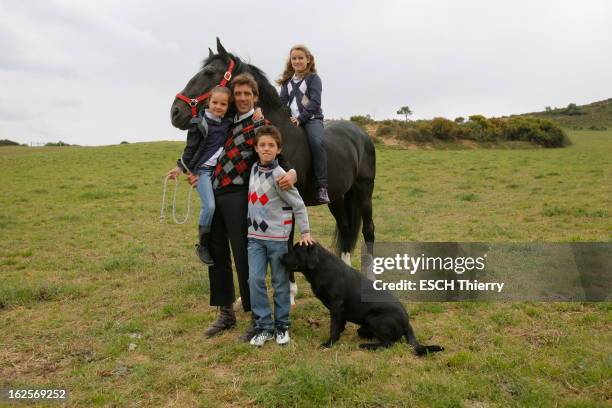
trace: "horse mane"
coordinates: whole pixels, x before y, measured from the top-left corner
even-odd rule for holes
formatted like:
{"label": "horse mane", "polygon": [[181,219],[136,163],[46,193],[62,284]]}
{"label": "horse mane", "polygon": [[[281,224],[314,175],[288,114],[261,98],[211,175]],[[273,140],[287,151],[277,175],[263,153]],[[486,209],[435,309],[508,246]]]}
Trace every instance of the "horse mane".
{"label": "horse mane", "polygon": [[202,68],[216,60],[222,60],[226,65],[229,61],[229,58],[233,59],[236,65],[235,66],[233,76],[246,72],[252,74],[258,84],[260,96],[259,97],[260,102],[267,105],[271,108],[282,108],[282,103],[275,87],[271,84],[266,75],[262,70],[255,66],[245,62],[240,58],[228,52],[226,55],[214,54],[203,60],[202,64]]}

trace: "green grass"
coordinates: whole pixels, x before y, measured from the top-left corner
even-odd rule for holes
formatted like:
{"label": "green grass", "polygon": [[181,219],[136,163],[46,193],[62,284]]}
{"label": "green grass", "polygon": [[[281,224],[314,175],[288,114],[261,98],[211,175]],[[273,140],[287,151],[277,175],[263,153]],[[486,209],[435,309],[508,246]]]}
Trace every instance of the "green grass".
{"label": "green grass", "polygon": [[[0,209],[0,388],[62,385],[71,391],[69,406],[244,406],[297,407],[333,406],[500,407],[609,406],[612,390],[612,309],[609,303],[407,303],[419,340],[446,346],[446,352],[418,359],[405,343],[374,353],[359,350],[355,326],[349,324],[338,345],[330,350],[318,350],[329,329],[328,313],[298,275],[301,292],[293,314],[292,343],[283,349],[271,343],[259,351],[236,340],[247,324],[247,316],[240,312],[238,329],[206,341],[200,334],[216,314],[208,304],[208,276],[192,252],[197,230],[195,216],[184,226],[158,223],[162,177],[180,151],[181,143],[147,143],[93,148],[44,148],[4,147],[0,149]],[[475,241],[508,242],[543,241],[611,241],[612,132],[568,132],[574,145],[561,149],[398,150],[377,145],[378,173],[373,200],[377,241]],[[315,238],[329,247],[333,232],[332,218],[324,207],[309,210]]]}

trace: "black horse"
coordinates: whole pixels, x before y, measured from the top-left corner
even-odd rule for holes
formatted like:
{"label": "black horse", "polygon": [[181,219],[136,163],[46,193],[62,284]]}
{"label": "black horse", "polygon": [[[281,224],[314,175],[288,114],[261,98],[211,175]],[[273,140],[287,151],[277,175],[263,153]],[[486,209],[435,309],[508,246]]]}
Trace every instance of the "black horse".
{"label": "black horse", "polygon": [[[336,221],[335,245],[345,261],[350,264],[350,253],[355,247],[360,226],[363,221],[362,233],[368,249],[368,253],[372,253],[374,238],[374,225],[372,217],[372,198],[375,175],[375,148],[370,138],[361,128],[349,121],[333,121],[325,125],[324,137],[328,160],[328,191],[331,202],[329,208]],[[286,109],[282,104],[277,92],[260,69],[242,61],[237,57],[227,52],[217,37],[217,51],[216,55],[209,47],[209,56],[203,63],[202,69],[188,82],[181,94],[194,99],[208,91],[221,82],[232,59],[234,61],[233,76],[246,72],[251,74],[258,83],[259,93],[258,106],[262,109],[264,116],[280,129],[283,136],[283,154],[296,170],[298,177],[297,187],[306,204],[310,206],[319,205],[315,198],[315,180],[311,164],[311,157],[305,133],[302,128],[291,124]],[[183,130],[188,128],[192,112],[190,106],[182,100],[175,98],[171,108],[171,118],[173,126]],[[197,107],[204,106],[204,102]]]}

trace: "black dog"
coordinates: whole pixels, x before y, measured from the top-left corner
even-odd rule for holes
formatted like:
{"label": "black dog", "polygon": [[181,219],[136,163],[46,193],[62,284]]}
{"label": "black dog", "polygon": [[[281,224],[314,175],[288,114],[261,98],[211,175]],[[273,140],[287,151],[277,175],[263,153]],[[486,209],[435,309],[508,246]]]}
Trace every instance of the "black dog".
{"label": "black dog", "polygon": [[[374,350],[383,347],[388,347],[403,337],[413,346],[417,355],[424,355],[430,352],[443,351],[443,347],[435,345],[425,346],[418,342],[409,323],[408,315],[403,306],[392,293],[385,291],[377,291],[373,289],[373,282],[346,264],[336,256],[317,244],[308,246],[296,244],[291,251],[284,256],[282,261],[289,271],[301,271],[310,284],[315,295],[331,311],[330,339],[323,343],[322,347],[330,347],[338,341],[347,321],[352,322],[361,326],[357,332],[360,337],[368,339],[378,339],[378,343],[360,344],[360,348]],[[362,294],[375,298],[376,302],[365,302],[361,299]]]}

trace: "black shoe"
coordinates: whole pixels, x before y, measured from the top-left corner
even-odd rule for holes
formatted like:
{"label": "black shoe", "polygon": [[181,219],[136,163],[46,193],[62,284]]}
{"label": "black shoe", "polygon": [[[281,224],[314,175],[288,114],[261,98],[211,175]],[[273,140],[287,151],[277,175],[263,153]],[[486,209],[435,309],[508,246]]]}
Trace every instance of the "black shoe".
{"label": "black shoe", "polygon": [[221,306],[218,318],[204,331],[203,335],[209,338],[225,330],[230,329],[236,325],[236,319],[235,314],[231,306]]}
{"label": "black shoe", "polygon": [[247,329],[244,334],[240,336],[240,340],[244,342],[250,342],[253,337],[258,333],[255,322],[255,317],[256,316],[252,315],[251,321]]}
{"label": "black shoe", "polygon": [[210,228],[206,228],[199,225],[199,244],[196,244],[196,252],[199,258],[204,264],[209,265],[213,265],[214,263],[213,259],[209,251],[208,245],[210,236]]}
{"label": "black shoe", "polygon": [[330,203],[330,201],[326,187],[321,187],[317,190],[317,194],[316,198],[317,202],[322,203]]}

